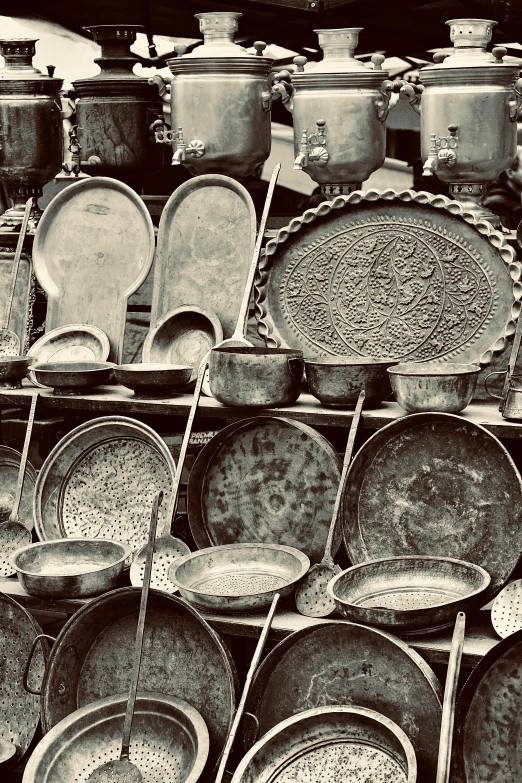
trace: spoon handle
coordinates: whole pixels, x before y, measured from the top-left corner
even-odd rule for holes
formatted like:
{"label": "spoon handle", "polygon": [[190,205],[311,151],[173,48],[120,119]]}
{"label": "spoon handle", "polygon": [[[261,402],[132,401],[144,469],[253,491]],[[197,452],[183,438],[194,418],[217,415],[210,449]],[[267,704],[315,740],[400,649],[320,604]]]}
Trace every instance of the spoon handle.
{"label": "spoon handle", "polygon": [[9,521],[16,522],[18,518],[18,514],[24,482],[27,461],[36,408],[38,397],[38,391],[32,397],[31,404],[26,431],[21,459],[19,470],[14,502]]}

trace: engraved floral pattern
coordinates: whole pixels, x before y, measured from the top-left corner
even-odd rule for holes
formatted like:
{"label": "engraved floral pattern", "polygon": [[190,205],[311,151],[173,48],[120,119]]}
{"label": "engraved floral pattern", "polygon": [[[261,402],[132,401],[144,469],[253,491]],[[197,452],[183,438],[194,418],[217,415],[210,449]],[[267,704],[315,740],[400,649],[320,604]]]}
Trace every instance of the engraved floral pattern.
{"label": "engraved floral pattern", "polygon": [[495,285],[469,248],[457,237],[420,225],[351,225],[343,231],[332,231],[313,243],[294,252],[279,288],[283,312],[296,331],[307,336],[308,341],[330,354],[354,353],[365,356],[420,359],[430,359],[456,350],[473,336],[489,318],[494,303]]}

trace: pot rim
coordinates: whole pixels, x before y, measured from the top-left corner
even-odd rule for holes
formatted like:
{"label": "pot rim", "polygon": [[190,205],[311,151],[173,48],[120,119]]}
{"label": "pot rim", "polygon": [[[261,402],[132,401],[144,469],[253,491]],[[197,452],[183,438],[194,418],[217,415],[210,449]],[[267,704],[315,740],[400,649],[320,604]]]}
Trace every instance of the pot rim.
{"label": "pot rim", "polygon": [[306,357],[304,357],[305,366],[309,365],[320,366],[326,366],[353,367],[361,366],[365,367],[378,366],[391,366],[399,363],[398,361],[390,358],[383,358],[359,357],[346,355],[344,356]]}
{"label": "pot rim", "polygon": [[[433,378],[456,377],[470,375],[477,375],[483,370],[477,363],[444,363],[434,362],[418,363],[412,362],[410,363],[399,363],[387,370],[390,375],[395,375],[403,377],[424,377]],[[425,365],[432,365],[431,372]]]}

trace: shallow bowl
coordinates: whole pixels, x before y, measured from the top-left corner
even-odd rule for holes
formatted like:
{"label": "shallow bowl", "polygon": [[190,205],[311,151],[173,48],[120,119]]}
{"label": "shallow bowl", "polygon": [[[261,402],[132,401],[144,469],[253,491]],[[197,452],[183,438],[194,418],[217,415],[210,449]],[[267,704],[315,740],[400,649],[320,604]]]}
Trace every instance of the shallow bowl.
{"label": "shallow bowl", "polygon": [[481,369],[478,365],[440,362],[402,363],[388,369],[393,392],[399,405],[409,413],[429,411],[457,413],[467,407],[473,396]]}
{"label": "shallow bowl", "polygon": [[116,367],[114,371],[115,378],[117,383],[133,390],[136,395],[145,396],[157,396],[169,397],[174,392],[183,390],[190,381],[193,369],[192,365],[176,365],[157,363],[144,363],[140,364],[127,364]]}

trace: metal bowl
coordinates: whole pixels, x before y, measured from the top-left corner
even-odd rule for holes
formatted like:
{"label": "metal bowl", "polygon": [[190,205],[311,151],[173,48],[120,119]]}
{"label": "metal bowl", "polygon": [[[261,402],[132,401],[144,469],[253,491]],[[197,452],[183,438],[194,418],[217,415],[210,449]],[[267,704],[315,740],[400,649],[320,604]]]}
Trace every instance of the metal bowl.
{"label": "metal bowl", "polygon": [[6,390],[20,389],[22,385],[22,379],[28,375],[29,369],[34,361],[33,357],[21,356],[2,356],[0,359],[0,389],[8,389]]}
{"label": "metal bowl", "polygon": [[[70,324],[58,327],[46,333],[41,337],[28,349],[27,356],[34,357],[33,361],[40,363],[71,361],[92,361],[103,362],[107,360],[110,352],[110,344],[107,335],[97,327],[85,324]],[[28,375],[33,385],[42,386],[36,379],[32,370]]]}
{"label": "metal bowl", "polygon": [[349,356],[331,357],[305,358],[306,377],[310,393],[318,399],[322,404],[337,407],[355,407],[360,391],[365,389],[365,407],[378,407],[391,393],[390,382],[386,370],[398,362],[388,359],[378,359]]}
{"label": "metal bowl", "polygon": [[78,362],[39,363],[33,366],[32,371],[38,383],[53,388],[56,395],[76,395],[81,394],[93,387],[106,384],[110,382],[115,365],[108,362],[96,362],[92,361]]}
{"label": "metal bowl", "polygon": [[123,573],[125,561],[131,555],[131,549],[126,545],[110,540],[79,538],[68,538],[40,543],[30,544],[17,550],[11,557],[11,562],[21,584],[28,593],[36,596],[58,598],[77,598],[97,595],[117,587]]}
{"label": "metal bowl", "polygon": [[310,565],[309,557],[293,547],[255,543],[209,547],[183,557],[172,565],[169,572],[169,578],[179,589],[182,596],[192,604],[210,611],[238,612],[263,609],[269,606],[276,592],[283,596],[290,594],[299,580],[306,574]]}
{"label": "metal bowl", "polygon": [[458,612],[478,608],[485,602],[484,595],[491,581],[489,574],[482,568],[473,564],[450,558],[409,556],[405,557],[392,557],[369,561],[352,567],[336,575],[328,584],[327,591],[344,617],[352,621],[382,628],[401,635],[413,635],[452,626]]}
{"label": "metal bowl", "polygon": [[223,330],[219,319],[213,311],[194,305],[184,305],[173,310],[164,315],[148,333],[143,345],[142,356],[144,362],[164,362],[174,364],[190,365],[193,369],[190,381],[195,381],[199,364],[211,348],[223,339]]}
{"label": "metal bowl", "polygon": [[224,346],[215,348],[211,352],[209,366],[209,379],[212,395],[219,401],[226,405],[243,407],[274,407],[294,404],[300,395],[303,378],[304,365],[302,351],[291,349],[250,347],[230,347]]}
{"label": "metal bowl", "polygon": [[144,363],[140,364],[127,364],[116,367],[114,371],[116,382],[133,390],[136,395],[162,397],[170,397],[173,392],[182,390],[189,383],[193,369],[192,365],[185,365],[154,363]]}
{"label": "metal bowl", "polygon": [[265,734],[247,753],[237,767],[231,783],[290,783],[295,780],[310,783],[330,783],[349,780],[355,783],[367,783],[371,781],[392,781],[396,783],[415,783],[417,779],[417,763],[412,743],[402,729],[390,719],[373,710],[355,706],[323,706],[301,712],[279,723]]}
{"label": "metal bowl", "polygon": [[[138,692],[132,727],[130,759],[142,772],[144,783],[196,783],[202,774],[209,752],[209,734],[204,720],[198,711],[181,699],[154,692]],[[43,738],[33,753],[25,769],[22,783],[62,783],[66,781],[85,782],[93,771],[103,763],[120,757],[122,727],[128,695],[119,695],[101,699],[79,709],[60,721]]]}
{"label": "metal bowl", "polygon": [[474,393],[481,368],[475,364],[462,364],[439,362],[412,363],[400,363],[389,369],[390,382],[398,404],[409,413],[428,411],[455,413],[462,411],[470,402]]}

